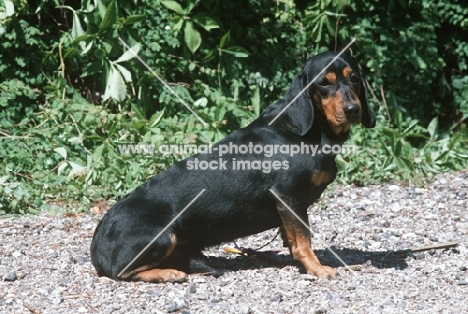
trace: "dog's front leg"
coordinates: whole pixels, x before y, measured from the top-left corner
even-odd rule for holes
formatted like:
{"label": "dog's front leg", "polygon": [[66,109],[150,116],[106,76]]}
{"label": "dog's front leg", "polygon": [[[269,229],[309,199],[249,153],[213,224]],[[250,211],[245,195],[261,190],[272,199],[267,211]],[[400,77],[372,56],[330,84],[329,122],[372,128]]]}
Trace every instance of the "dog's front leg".
{"label": "dog's front leg", "polygon": [[[311,247],[311,235],[308,227],[303,224],[290,210],[291,206],[287,207],[279,201],[277,203],[277,209],[280,215],[282,222],[282,226],[280,229],[283,240],[289,247],[290,251],[294,258],[300,261],[308,272],[319,278],[325,278],[329,279],[338,276],[337,272],[331,267],[321,265],[321,264]],[[306,224],[309,222],[305,221],[303,222]]]}

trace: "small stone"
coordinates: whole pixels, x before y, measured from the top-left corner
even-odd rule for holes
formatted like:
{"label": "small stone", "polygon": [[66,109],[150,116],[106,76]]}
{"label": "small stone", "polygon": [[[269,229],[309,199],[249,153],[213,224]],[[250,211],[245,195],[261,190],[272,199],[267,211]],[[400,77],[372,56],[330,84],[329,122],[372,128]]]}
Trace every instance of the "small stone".
{"label": "small stone", "polygon": [[195,284],[192,284],[188,286],[187,291],[190,294],[192,294],[196,292],[197,288]]}
{"label": "small stone", "polygon": [[439,215],[437,214],[427,214],[424,218],[427,220],[437,220],[439,217]]}
{"label": "small stone", "polygon": [[445,272],[446,266],[443,264],[439,265],[436,265],[433,270],[435,271],[444,272]]}
{"label": "small stone", "polygon": [[181,298],[174,298],[169,305],[166,310],[169,312],[174,312],[179,311],[189,306],[189,301],[185,299]]}
{"label": "small stone", "polygon": [[16,251],[12,253],[12,255],[14,258],[18,258],[21,257],[22,254],[20,253],[22,252]]}
{"label": "small stone", "polygon": [[83,256],[73,256],[72,259],[75,264],[83,265],[87,262],[87,258]]}
{"label": "small stone", "polygon": [[425,254],[421,252],[422,253],[413,253],[414,259],[419,260],[423,260],[425,258]]}
{"label": "small stone", "polygon": [[403,236],[403,232],[400,230],[395,230],[393,233],[394,236],[397,237],[401,237]]}
{"label": "small stone", "polygon": [[10,272],[4,277],[4,281],[7,281],[12,282],[17,280],[17,276],[15,272]]}
{"label": "small stone", "polygon": [[279,302],[282,301],[282,297],[283,297],[281,293],[279,292],[274,293],[270,298],[270,301],[274,302],[277,301]]}
{"label": "small stone", "polygon": [[398,203],[394,203],[392,206],[392,211],[395,212],[400,212],[401,210],[401,205]]}
{"label": "small stone", "polygon": [[412,232],[408,232],[410,233],[406,233],[401,236],[402,240],[412,239],[416,238],[416,234]]}
{"label": "small stone", "polygon": [[392,191],[396,191],[400,190],[400,187],[397,185],[389,185],[388,188],[388,190]]}
{"label": "small stone", "polygon": [[158,290],[148,290],[147,293],[152,296],[159,297],[161,294],[162,293]]}
{"label": "small stone", "polygon": [[241,305],[237,308],[237,313],[245,314],[249,314],[250,313],[250,309],[248,305],[243,304]]}

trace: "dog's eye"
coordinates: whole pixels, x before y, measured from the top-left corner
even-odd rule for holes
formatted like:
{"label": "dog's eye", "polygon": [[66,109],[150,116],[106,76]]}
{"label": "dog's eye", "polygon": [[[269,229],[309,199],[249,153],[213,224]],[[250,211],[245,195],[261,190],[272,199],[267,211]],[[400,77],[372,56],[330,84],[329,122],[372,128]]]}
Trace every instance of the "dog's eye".
{"label": "dog's eye", "polygon": [[358,83],[359,79],[356,75],[352,75],[354,76],[351,76],[351,83]]}
{"label": "dog's eye", "polygon": [[318,86],[319,85],[323,87],[326,87],[332,84],[327,80],[325,79],[323,80],[318,82]]}

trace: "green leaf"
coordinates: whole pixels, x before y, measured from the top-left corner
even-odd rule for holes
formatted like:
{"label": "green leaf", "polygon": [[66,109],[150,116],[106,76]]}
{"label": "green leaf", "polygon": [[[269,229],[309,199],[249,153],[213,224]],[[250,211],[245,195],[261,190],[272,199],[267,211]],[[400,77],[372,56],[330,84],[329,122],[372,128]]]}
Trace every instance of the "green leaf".
{"label": "green leaf", "polygon": [[219,28],[219,26],[217,22],[213,19],[209,17],[202,13],[200,13],[193,16],[192,20],[196,23],[202,27],[206,30],[209,31],[212,29]]}
{"label": "green leaf", "polygon": [[431,140],[437,140],[438,136],[438,117],[436,117],[432,119],[427,128],[427,130],[430,135]]}
{"label": "green leaf", "polygon": [[72,168],[72,169],[68,175],[68,177],[80,176],[86,172],[87,168],[88,167],[84,166],[72,161],[68,161],[68,163]]}
{"label": "green leaf", "polygon": [[192,53],[193,53],[200,47],[202,39],[200,34],[193,26],[191,22],[186,22],[186,24],[184,30],[184,38],[185,42]]}
{"label": "green leaf", "polygon": [[14,15],[15,11],[14,9],[14,5],[12,1],[8,0],[4,0],[5,11],[4,15],[5,14],[3,18],[8,17]]}
{"label": "green leaf", "polygon": [[0,185],[5,183],[9,177],[10,176],[5,175],[5,176],[0,177]]}
{"label": "green leaf", "polygon": [[137,43],[128,50],[120,57],[115,61],[115,63],[124,62],[129,60],[135,57],[135,55],[137,55],[141,47],[140,43]]}
{"label": "green leaf", "polygon": [[188,5],[186,9],[185,8],[186,14],[189,14],[196,5],[199,0],[188,0]]}
{"label": "green leaf", "polygon": [[238,46],[234,46],[227,48],[221,50],[224,52],[230,54],[236,57],[243,58],[248,57],[248,53],[246,49],[242,47]]}
{"label": "green leaf", "polygon": [[186,14],[186,10],[183,9],[180,5],[180,4],[174,1],[170,1],[166,0],[160,2],[167,8],[177,13],[177,14],[184,15]]}
{"label": "green leaf", "polygon": [[92,159],[93,163],[97,163],[102,157],[103,153],[103,151],[106,145],[105,144],[101,144],[95,149],[92,155]]}
{"label": "green leaf", "polygon": [[417,120],[412,120],[409,125],[402,133],[402,135],[404,135],[408,133],[410,131],[416,126],[418,125],[419,121]]}
{"label": "green leaf", "polygon": [[151,117],[148,123],[149,127],[152,128],[158,125],[160,121],[164,114],[165,110],[165,108],[159,112],[154,113]]}
{"label": "green leaf", "polygon": [[62,162],[57,169],[58,169],[57,174],[60,175],[61,175],[63,171],[67,168],[68,164],[67,162]]}
{"label": "green leaf", "polygon": [[123,22],[124,25],[130,25],[135,23],[146,19],[146,14],[141,14],[137,15],[133,15],[126,18],[125,19]]}
{"label": "green leaf", "polygon": [[206,106],[208,103],[208,99],[205,97],[201,97],[201,98],[195,101],[193,105],[195,106],[193,107],[206,107]]}
{"label": "green leaf", "polygon": [[67,152],[65,148],[63,147],[58,147],[53,150],[59,154],[59,155],[65,159],[67,159]]}
{"label": "green leaf", "polygon": [[178,16],[177,16],[172,19],[173,25],[172,27],[175,32],[179,32],[184,24],[184,19],[182,17]]}
{"label": "green leaf", "polygon": [[132,79],[131,72],[124,67],[118,64],[114,64],[122,75],[125,81],[125,82],[130,83],[132,82]]}
{"label": "green leaf", "polygon": [[72,39],[74,39],[80,36],[82,36],[86,34],[82,27],[81,22],[78,16],[74,10],[73,12],[73,24],[71,34]]}
{"label": "green leaf", "polygon": [[207,62],[211,61],[212,60],[217,56],[218,50],[216,49],[217,50],[212,50],[204,57],[204,61]]}
{"label": "green leaf", "polygon": [[71,42],[74,43],[78,43],[83,41],[85,42],[89,42],[95,39],[95,37],[94,35],[86,34],[84,35],[78,36]]}
{"label": "green leaf", "polygon": [[223,35],[220,41],[219,48],[222,49],[224,47],[226,43],[230,41],[230,31],[229,31],[224,35]]}
{"label": "green leaf", "polygon": [[260,112],[260,107],[261,103],[260,98],[260,91],[258,87],[259,86],[252,86],[251,89],[253,90],[253,94],[251,98],[252,107],[254,112],[255,116],[259,116]]}
{"label": "green leaf", "polygon": [[334,25],[333,27],[332,25],[329,18],[325,16],[324,17],[324,22],[329,33],[329,34],[334,35],[335,31]]}
{"label": "green leaf", "polygon": [[106,100],[110,98],[120,101],[124,99],[126,95],[126,84],[119,71],[114,68],[112,65],[109,70],[107,83],[104,95],[103,94],[103,99]]}
{"label": "green leaf", "polygon": [[204,130],[206,131],[201,131],[200,133],[204,142],[211,142],[214,136],[215,136],[215,132],[210,130]]}
{"label": "green leaf", "polygon": [[100,49],[96,49],[93,54],[94,54],[94,56],[100,59],[102,59],[106,57],[107,55],[107,53],[105,49],[99,48]]}
{"label": "green leaf", "polygon": [[100,28],[100,29],[104,29],[111,28],[116,22],[118,18],[117,13],[117,4],[115,0],[112,0],[106,10],[106,12],[101,23]]}

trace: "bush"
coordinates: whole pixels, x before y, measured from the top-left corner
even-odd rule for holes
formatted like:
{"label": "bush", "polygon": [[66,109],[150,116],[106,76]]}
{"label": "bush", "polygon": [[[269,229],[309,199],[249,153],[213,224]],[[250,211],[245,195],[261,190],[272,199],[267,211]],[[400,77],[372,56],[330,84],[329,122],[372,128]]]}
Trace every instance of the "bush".
{"label": "bush", "polygon": [[[376,1],[319,0],[314,2],[283,0],[272,3],[266,0],[206,1],[185,0],[81,1],[42,0],[35,6],[25,0],[4,0],[0,15],[0,71],[4,80],[0,84],[0,128],[1,144],[0,211],[7,213],[32,212],[41,209],[52,211],[84,210],[101,199],[110,200],[123,195],[148,178],[184,156],[144,154],[129,156],[118,151],[122,144],[148,143],[153,145],[215,142],[234,130],[250,123],[267,106],[280,98],[308,57],[320,51],[339,49],[356,36],[359,40],[349,50],[364,66],[371,88],[371,102],[378,115],[378,127],[374,130],[354,129],[351,142],[362,148],[359,154],[341,156],[338,160],[340,170],[339,181],[361,184],[388,180],[413,182],[440,172],[466,169],[467,130],[465,120],[468,115],[467,43],[464,36],[468,26],[468,12],[461,1]],[[165,81],[207,124],[202,123],[156,77]],[[121,41],[132,47],[154,72],[149,71]]]}

